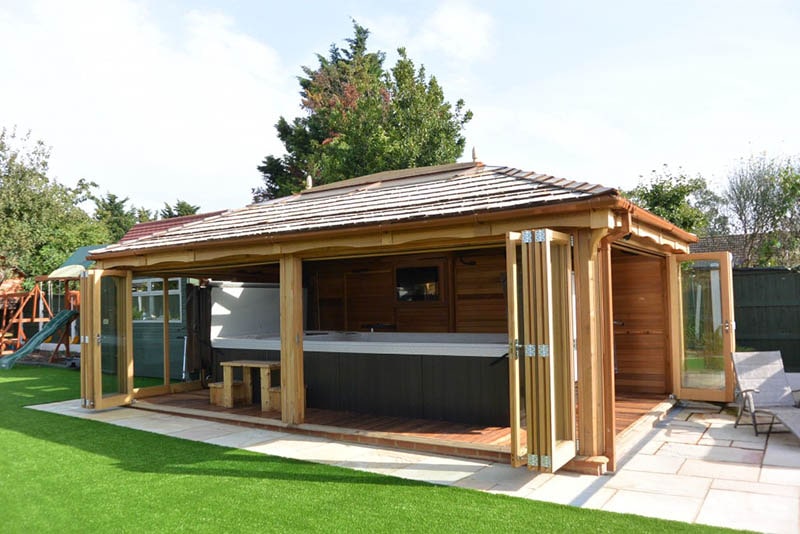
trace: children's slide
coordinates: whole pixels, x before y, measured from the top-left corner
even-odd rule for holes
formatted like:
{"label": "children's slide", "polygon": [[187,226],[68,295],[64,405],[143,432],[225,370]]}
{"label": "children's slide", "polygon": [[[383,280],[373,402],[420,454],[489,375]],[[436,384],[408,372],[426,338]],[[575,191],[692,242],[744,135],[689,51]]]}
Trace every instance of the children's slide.
{"label": "children's slide", "polygon": [[0,369],[11,369],[17,360],[31,353],[38,348],[40,344],[56,333],[58,329],[69,323],[72,318],[78,315],[78,312],[74,310],[62,310],[49,321],[45,323],[42,329],[28,339],[23,346],[14,352],[5,356],[0,357]]}

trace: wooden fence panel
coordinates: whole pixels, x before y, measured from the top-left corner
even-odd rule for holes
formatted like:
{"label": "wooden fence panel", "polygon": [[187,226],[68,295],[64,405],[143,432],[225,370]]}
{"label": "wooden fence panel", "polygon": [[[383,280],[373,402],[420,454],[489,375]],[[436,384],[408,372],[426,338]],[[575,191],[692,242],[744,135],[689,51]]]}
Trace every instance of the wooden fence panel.
{"label": "wooden fence panel", "polygon": [[800,272],[776,268],[771,269],[756,268],[754,269],[734,269],[733,276],[737,349],[742,350],[781,350],[786,372],[800,372]]}

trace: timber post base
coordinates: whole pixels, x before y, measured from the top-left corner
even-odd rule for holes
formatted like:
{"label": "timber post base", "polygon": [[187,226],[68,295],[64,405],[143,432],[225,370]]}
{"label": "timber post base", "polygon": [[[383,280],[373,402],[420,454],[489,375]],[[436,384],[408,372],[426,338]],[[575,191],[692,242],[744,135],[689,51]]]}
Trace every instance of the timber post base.
{"label": "timber post base", "polygon": [[562,469],[566,471],[597,476],[604,475],[607,471],[607,466],[609,462],[609,458],[602,456],[577,456],[568,462]]}

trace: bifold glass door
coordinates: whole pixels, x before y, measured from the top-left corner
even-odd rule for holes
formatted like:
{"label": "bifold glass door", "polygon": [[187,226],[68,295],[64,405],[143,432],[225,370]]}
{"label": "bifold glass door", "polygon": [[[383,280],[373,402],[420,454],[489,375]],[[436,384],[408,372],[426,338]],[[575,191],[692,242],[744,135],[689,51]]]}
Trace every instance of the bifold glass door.
{"label": "bifold glass door", "polygon": [[556,471],[576,455],[575,422],[575,403],[573,343],[573,295],[571,247],[569,235],[545,229],[508,233],[507,238],[507,288],[509,323],[509,379],[511,422],[511,449],[513,465],[526,465],[531,469],[546,472]]}
{"label": "bifold glass door", "polygon": [[81,311],[81,353],[82,357],[81,372],[82,400],[85,407],[100,409],[127,404],[132,401],[133,373],[132,348],[131,273],[126,271],[90,270],[81,279],[82,304]]}

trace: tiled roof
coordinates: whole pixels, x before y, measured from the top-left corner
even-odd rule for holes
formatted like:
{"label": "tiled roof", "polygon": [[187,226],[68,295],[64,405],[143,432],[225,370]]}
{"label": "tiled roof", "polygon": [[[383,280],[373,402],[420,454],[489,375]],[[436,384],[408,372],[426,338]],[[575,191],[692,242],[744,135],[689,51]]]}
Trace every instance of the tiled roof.
{"label": "tiled roof", "polygon": [[617,191],[612,188],[504,167],[488,166],[479,163],[459,164],[387,172],[312,188],[301,193],[233,210],[136,239],[127,239],[96,252],[99,257],[106,253],[135,252],[164,247],[173,247],[235,239],[269,236],[381,224],[388,224],[548,205],[600,196],[616,195]]}
{"label": "tiled roof", "polygon": [[732,254],[732,265],[735,267],[739,266],[744,262],[746,255],[746,247],[744,235],[715,235],[709,236],[701,237],[697,243],[691,245],[690,250],[692,253],[715,252],[722,252],[727,251]]}
{"label": "tiled roof", "polygon": [[223,213],[224,209],[219,211],[169,218],[139,223],[133,226],[118,242],[121,243],[138,239],[143,237],[150,236],[174,227],[179,226]]}

